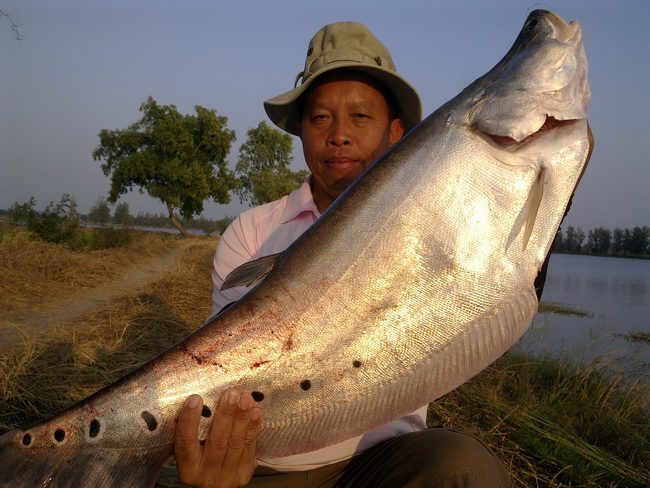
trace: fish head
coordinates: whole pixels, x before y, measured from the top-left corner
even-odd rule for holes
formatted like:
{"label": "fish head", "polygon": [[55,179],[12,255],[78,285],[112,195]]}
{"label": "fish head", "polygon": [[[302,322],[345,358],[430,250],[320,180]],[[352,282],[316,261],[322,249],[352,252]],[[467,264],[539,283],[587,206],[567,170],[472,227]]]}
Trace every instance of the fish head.
{"label": "fish head", "polygon": [[[492,69],[431,115],[432,133],[448,138],[442,144],[452,156],[432,158],[432,174],[443,173],[449,184],[442,177],[431,184],[432,188],[448,188],[448,202],[442,209],[458,238],[454,246],[459,261],[486,270],[485,262],[497,261],[502,268],[527,276],[520,281],[531,284],[546,257],[591,153],[593,143],[587,121],[587,109],[590,98],[587,61],[582,43],[582,30],[578,22],[567,23],[552,12],[537,10],[529,16],[511,49]],[[440,164],[446,167],[441,173]]]}
{"label": "fish head", "polygon": [[575,21],[568,23],[550,11],[536,10],[530,14],[512,47],[504,57],[491,71],[468,87],[461,95],[468,104],[466,123],[502,142],[520,142],[547,128],[571,121],[586,119],[586,113],[591,94],[587,78],[588,65],[582,41],[582,31],[579,23]]}

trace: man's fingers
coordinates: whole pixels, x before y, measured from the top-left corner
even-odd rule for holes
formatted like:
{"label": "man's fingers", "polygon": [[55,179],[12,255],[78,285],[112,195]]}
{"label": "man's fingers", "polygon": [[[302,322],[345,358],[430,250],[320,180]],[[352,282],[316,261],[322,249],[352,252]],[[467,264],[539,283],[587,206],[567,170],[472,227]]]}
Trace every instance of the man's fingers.
{"label": "man's fingers", "polygon": [[232,420],[232,426],[228,443],[223,462],[224,469],[240,466],[242,458],[242,454],[244,447],[252,413],[253,401],[251,395],[246,393],[240,395],[236,411]]}
{"label": "man's fingers", "polygon": [[239,409],[239,400],[240,394],[237,389],[229,389],[224,392],[219,402],[210,431],[206,440],[206,449],[214,454],[220,454],[222,459],[229,444],[231,435],[236,416]]}
{"label": "man's fingers", "polygon": [[224,392],[215,413],[205,444],[202,447],[198,440],[198,429],[201,417],[202,399],[196,394],[188,399],[180,412],[175,437],[175,454],[181,481],[198,486],[241,486],[248,483],[256,466],[255,450],[257,437],[261,422],[261,411],[250,394],[241,394],[236,388]]}
{"label": "man's fingers", "polygon": [[240,463],[240,467],[237,480],[240,485],[248,483],[254,472],[257,465],[256,454],[256,441],[259,433],[261,422],[261,409],[254,405],[251,410],[250,419],[246,430]]}
{"label": "man's fingers", "polygon": [[192,395],[186,401],[180,412],[175,432],[174,445],[174,451],[175,457],[178,463],[185,466],[199,466],[201,458],[201,447],[198,438],[198,430],[201,414],[203,402],[201,397],[197,395]]}

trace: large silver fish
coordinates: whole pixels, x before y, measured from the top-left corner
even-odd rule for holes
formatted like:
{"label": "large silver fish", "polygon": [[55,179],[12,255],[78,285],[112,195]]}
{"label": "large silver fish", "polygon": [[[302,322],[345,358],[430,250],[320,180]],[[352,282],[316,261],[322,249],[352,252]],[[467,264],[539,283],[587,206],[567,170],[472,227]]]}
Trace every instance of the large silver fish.
{"label": "large silver fish", "polygon": [[[213,411],[223,389],[233,386],[255,392],[265,412],[258,447],[260,457],[275,457],[312,450],[355,436],[400,417],[452,390],[498,358],[525,332],[538,308],[533,282],[545,258],[590,153],[586,109],[590,95],[580,27],[543,10],[531,13],[512,49],[497,66],[427,118],[377,162],[310,229],[280,256],[269,275],[239,302],[189,338],[136,371],[48,421],[0,436],[0,487],[152,487],[163,462],[171,456],[174,425],[181,405],[190,393],[200,393]],[[234,283],[241,281],[242,271],[235,271]],[[204,436],[209,419],[201,425]]]}

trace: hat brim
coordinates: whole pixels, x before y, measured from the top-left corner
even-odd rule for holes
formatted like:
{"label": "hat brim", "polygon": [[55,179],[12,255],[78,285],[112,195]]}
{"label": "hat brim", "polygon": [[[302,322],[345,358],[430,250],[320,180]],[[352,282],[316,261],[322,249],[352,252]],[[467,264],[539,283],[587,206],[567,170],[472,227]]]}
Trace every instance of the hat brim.
{"label": "hat brim", "polygon": [[404,124],[406,134],[421,121],[422,113],[420,97],[412,85],[393,71],[377,66],[372,66],[346,61],[332,63],[315,73],[299,86],[264,102],[265,111],[273,123],[281,129],[297,136],[297,125],[299,121],[298,99],[319,77],[328,72],[338,69],[351,69],[365,73],[377,79],[391,92],[395,99],[398,109],[398,116]]}

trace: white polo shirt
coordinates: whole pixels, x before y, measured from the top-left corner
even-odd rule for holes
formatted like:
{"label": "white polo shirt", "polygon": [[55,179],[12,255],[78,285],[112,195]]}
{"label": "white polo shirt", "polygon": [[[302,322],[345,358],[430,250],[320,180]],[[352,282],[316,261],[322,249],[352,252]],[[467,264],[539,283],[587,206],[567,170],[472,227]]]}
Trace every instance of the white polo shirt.
{"label": "white polo shirt", "polygon": [[[283,251],[320,217],[310,189],[310,177],[300,188],[279,200],[250,209],[242,213],[224,232],[217,247],[212,274],[214,284],[212,317],[228,304],[241,298],[250,288],[244,287],[236,287],[221,292],[220,288],[226,277],[232,270],[245,263],[265,256]],[[344,460],[386,439],[426,428],[426,405],[411,414],[363,435],[312,452],[279,458],[260,460],[259,464],[281,471],[303,471]]]}

